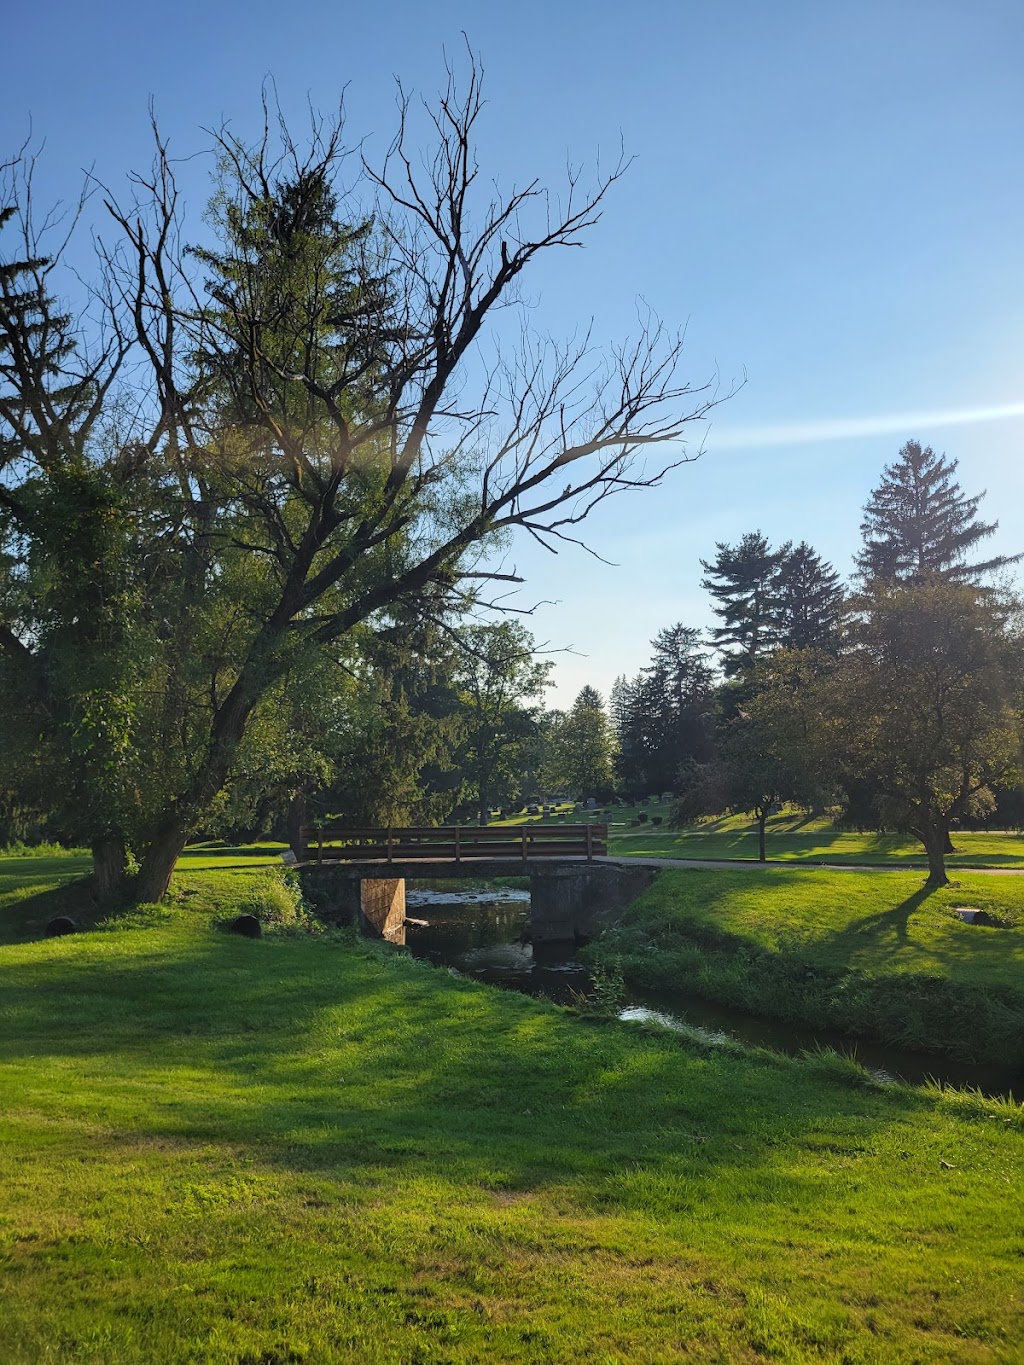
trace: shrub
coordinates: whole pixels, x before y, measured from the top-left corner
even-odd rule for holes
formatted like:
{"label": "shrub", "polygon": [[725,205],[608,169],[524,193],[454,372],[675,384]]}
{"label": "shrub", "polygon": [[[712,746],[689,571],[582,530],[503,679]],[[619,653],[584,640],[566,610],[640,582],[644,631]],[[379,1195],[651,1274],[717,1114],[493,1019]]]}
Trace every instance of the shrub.
{"label": "shrub", "polygon": [[257,879],[254,883],[251,891],[239,908],[241,913],[255,916],[264,926],[293,925],[306,918],[306,911],[302,901],[301,890],[296,882],[285,878],[277,870],[271,870]]}
{"label": "shrub", "polygon": [[646,811],[642,810],[638,812],[637,818],[640,823],[645,823],[648,819],[648,815]]}
{"label": "shrub", "polygon": [[653,816],[651,823],[656,826],[660,826],[663,821],[663,816]]}

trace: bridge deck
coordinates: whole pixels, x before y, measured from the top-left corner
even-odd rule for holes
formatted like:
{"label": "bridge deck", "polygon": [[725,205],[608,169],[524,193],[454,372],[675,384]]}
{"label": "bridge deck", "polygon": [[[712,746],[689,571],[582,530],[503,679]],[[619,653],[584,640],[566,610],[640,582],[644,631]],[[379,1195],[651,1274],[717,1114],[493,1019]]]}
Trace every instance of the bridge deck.
{"label": "bridge deck", "polygon": [[555,874],[572,869],[578,870],[611,862],[607,857],[588,859],[584,856],[566,858],[550,857],[529,859],[525,865],[521,858],[455,858],[373,859],[347,860],[325,858],[321,864],[316,861],[315,850],[311,850],[312,857],[298,866],[309,868],[322,867],[347,880],[428,879],[488,879],[513,876]]}
{"label": "bridge deck", "polygon": [[355,864],[384,861],[392,864],[449,861],[455,864],[493,864],[515,859],[520,868],[544,861],[574,859],[592,860],[607,854],[607,825],[593,823],[582,825],[469,826],[350,829],[335,825],[303,828],[301,850],[296,850],[302,862]]}

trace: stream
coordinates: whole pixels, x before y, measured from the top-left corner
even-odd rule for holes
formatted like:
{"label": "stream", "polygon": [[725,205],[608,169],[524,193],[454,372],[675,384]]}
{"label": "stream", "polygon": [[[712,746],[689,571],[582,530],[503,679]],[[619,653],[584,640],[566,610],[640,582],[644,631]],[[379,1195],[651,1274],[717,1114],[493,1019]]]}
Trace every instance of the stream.
{"label": "stream", "polygon": [[[562,1005],[589,991],[591,980],[574,944],[530,944],[523,941],[530,913],[529,891],[504,889],[456,892],[408,889],[407,896],[406,948],[414,956],[499,987],[547,997]],[[1024,1095],[1024,1069],[1002,1065],[963,1062],[940,1054],[924,1054],[817,1029],[762,1018],[702,999],[686,992],[650,992],[628,987],[620,1018],[628,1020],[654,1020],[670,1028],[698,1029],[712,1045],[729,1039],[794,1055],[823,1046],[852,1054],[880,1079],[899,1079],[916,1084],[932,1079],[957,1087],[975,1087],[990,1095]]]}

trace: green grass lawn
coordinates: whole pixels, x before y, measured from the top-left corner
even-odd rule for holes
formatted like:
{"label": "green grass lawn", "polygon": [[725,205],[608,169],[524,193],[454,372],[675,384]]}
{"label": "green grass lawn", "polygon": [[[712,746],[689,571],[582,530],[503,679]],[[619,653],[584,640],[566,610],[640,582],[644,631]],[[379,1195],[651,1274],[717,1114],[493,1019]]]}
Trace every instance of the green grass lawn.
{"label": "green grass lawn", "polygon": [[[858,1085],[854,1069],[709,1049],[630,1024],[586,1022],[548,1004],[487,988],[339,936],[236,939],[211,922],[242,904],[249,875],[230,868],[182,872],[170,907],[134,913],[129,926],[0,946],[0,1356],[6,1365],[42,1362],[386,1362],[599,1361],[838,1362],[1015,1361],[1024,1355],[1024,1226],[1018,1196],[1024,1172],[1024,1110],[967,1094]],[[32,898],[51,895],[70,865],[0,869],[0,918],[24,935]]]}
{"label": "green grass lawn", "polygon": [[[631,807],[614,805],[591,811],[562,807],[556,815],[530,816],[520,813],[493,824],[608,822],[610,854],[620,856],[630,855],[701,859],[758,859],[757,822],[744,815],[727,815],[676,831],[665,828],[671,805],[653,800]],[[767,825],[767,857],[771,860],[802,860],[852,865],[928,866],[920,841],[907,835],[837,830],[830,819],[788,809],[769,818]],[[1024,831],[955,831],[952,839],[957,851],[947,857],[950,867],[967,866],[1024,867]],[[634,825],[641,813],[648,819]]]}
{"label": "green grass lawn", "polygon": [[[910,836],[836,830],[829,819],[812,819],[802,813],[786,811],[768,819],[766,856],[770,859],[819,861],[854,865],[859,864],[928,865],[920,842]],[[758,859],[757,824],[744,816],[727,816],[673,832],[645,824],[633,829],[628,821],[635,816],[628,809],[613,811],[609,850],[612,854],[703,859]],[[1024,866],[1024,834],[1017,832],[956,832],[952,836],[957,852],[948,856],[948,866]],[[667,817],[669,806],[654,803],[640,809]]]}
{"label": "green grass lawn", "polygon": [[[765,870],[666,871],[626,914],[620,926],[598,940],[591,953],[600,961],[617,964],[637,984],[695,990],[712,999],[775,1017],[834,1028],[926,1050],[946,1050],[967,1058],[1007,1061],[1024,1056],[1024,880],[961,872],[955,885],[936,890],[922,886],[918,873],[857,871],[845,873],[776,867]],[[953,912],[958,905],[985,909],[996,924],[979,926],[961,923]]]}

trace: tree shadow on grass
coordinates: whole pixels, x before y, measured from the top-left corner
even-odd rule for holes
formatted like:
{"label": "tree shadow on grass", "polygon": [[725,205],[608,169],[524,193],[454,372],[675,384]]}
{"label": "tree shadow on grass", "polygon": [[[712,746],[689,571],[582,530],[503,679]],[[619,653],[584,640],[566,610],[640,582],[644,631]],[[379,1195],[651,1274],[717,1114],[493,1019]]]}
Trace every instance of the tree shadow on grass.
{"label": "tree shadow on grass", "polygon": [[[476,1189],[530,1190],[550,1183],[574,1186],[574,1199],[639,1210],[648,1196],[630,1181],[643,1166],[700,1183],[725,1167],[776,1166],[769,1149],[800,1142],[808,1131],[865,1132],[902,1120],[925,1100],[904,1092],[879,1095],[834,1086],[785,1061],[739,1061],[691,1050],[674,1039],[642,1036],[624,1024],[588,1025],[526,998],[440,977],[434,969],[376,963],[335,942],[253,942],[197,935],[154,947],[141,941],[131,957],[90,954],[81,941],[59,944],[60,962],[39,958],[5,970],[5,1026],[0,1055],[9,1061],[51,1062],[74,1089],[51,1099],[69,1120],[96,1121],[126,1141],[230,1142],[252,1150],[271,1165],[379,1180],[389,1173],[417,1179],[425,1169]],[[47,1107],[32,1065],[32,1109]]]}
{"label": "tree shadow on grass", "polygon": [[[73,877],[59,885],[53,885],[53,875],[43,875],[30,879],[19,877],[17,886],[3,895],[4,889],[0,883],[0,944],[32,941],[47,937],[46,926],[56,917],[69,917],[81,929],[91,929],[110,912],[101,908],[95,898],[89,878]],[[41,883],[45,884],[41,890],[33,889]]]}
{"label": "tree shadow on grass", "polygon": [[866,936],[893,935],[901,948],[914,947],[909,934],[909,923],[911,916],[923,907],[939,888],[926,884],[897,904],[853,921],[832,940],[837,944],[849,943],[851,947],[862,945]]}

